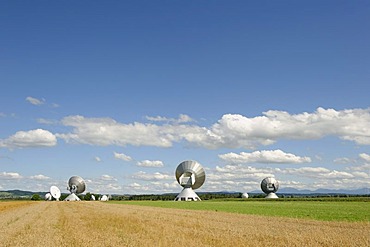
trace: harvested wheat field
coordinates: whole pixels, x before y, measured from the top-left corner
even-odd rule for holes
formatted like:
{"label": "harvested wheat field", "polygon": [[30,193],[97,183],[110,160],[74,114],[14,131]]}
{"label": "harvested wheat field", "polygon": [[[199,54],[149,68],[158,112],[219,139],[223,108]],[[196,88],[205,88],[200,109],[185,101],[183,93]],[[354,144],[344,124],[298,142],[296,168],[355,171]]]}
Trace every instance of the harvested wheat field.
{"label": "harvested wheat field", "polygon": [[201,211],[148,207],[131,205],[121,205],[98,202],[0,202],[0,246],[7,246],[235,246],[370,246],[370,227],[368,222],[331,222],[274,217],[257,216],[209,211]]}

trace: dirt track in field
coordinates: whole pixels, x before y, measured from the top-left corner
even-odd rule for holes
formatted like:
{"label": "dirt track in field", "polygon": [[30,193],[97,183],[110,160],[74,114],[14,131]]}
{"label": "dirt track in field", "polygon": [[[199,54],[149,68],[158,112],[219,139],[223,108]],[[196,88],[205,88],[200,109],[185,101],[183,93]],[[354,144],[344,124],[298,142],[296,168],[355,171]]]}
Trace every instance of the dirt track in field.
{"label": "dirt track in field", "polygon": [[0,246],[134,246],[256,246],[370,246],[370,224],[365,222],[356,223],[342,222],[330,222],[272,217],[267,217],[207,211],[197,211],[111,204],[100,202],[0,202]]}

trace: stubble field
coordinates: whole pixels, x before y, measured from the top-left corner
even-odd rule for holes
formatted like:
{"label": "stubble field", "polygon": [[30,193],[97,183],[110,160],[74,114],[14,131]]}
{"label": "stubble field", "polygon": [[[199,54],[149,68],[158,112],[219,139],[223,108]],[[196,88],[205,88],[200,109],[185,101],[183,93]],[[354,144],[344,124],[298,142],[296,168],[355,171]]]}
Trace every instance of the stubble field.
{"label": "stubble field", "polygon": [[10,202],[0,202],[0,246],[270,246],[370,246],[370,226],[368,220],[354,222],[344,221],[328,221],[297,218],[265,216],[223,212],[219,211],[181,209],[158,207],[83,201],[79,202]]}

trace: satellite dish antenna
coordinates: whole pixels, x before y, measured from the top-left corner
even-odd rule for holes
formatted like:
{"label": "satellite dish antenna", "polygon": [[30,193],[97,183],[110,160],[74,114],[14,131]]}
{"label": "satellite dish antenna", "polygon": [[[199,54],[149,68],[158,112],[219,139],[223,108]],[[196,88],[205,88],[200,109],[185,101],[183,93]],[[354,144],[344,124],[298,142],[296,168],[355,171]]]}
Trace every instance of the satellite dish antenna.
{"label": "satellite dish antenna", "polygon": [[97,200],[96,199],[94,195],[91,195],[91,200],[93,201]]}
{"label": "satellite dish antenna", "polygon": [[52,195],[50,193],[46,193],[48,194],[45,194],[45,200],[47,201],[51,201],[52,199]]}
{"label": "satellite dish antenna", "polygon": [[61,192],[59,188],[55,186],[51,186],[49,191],[50,191],[51,196],[58,201],[59,201],[59,199],[61,196]]}
{"label": "satellite dish antenna", "polygon": [[266,177],[266,178],[262,180],[261,184],[261,188],[263,192],[267,194],[268,195],[264,198],[278,198],[278,197],[275,193],[279,188],[279,183],[275,178],[271,177]]}
{"label": "satellite dish antenna", "polygon": [[244,199],[250,198],[249,197],[248,193],[243,193],[241,197]]}
{"label": "satellite dish antenna", "polygon": [[66,197],[64,201],[80,201],[80,198],[75,194],[79,194],[84,192],[86,188],[85,182],[81,177],[77,176],[72,176],[69,180],[67,190],[69,190],[71,194],[67,197]]}
{"label": "satellite dish antenna", "polygon": [[108,201],[109,199],[107,195],[103,195],[100,199],[100,201]]}
{"label": "satellite dish antenna", "polygon": [[179,164],[176,170],[175,174],[177,181],[184,189],[180,193],[175,199],[175,201],[199,201],[201,200],[198,195],[193,190],[201,187],[205,181],[205,172],[202,166],[198,162],[190,160],[191,161],[185,161]]}

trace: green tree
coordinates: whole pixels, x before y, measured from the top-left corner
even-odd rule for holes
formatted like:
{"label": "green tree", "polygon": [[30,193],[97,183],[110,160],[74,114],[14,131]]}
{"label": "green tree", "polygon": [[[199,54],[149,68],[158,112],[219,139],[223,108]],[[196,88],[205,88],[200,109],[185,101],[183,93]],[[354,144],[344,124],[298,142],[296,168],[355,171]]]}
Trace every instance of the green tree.
{"label": "green tree", "polygon": [[31,200],[37,201],[41,200],[41,198],[39,194],[33,194],[31,198]]}
{"label": "green tree", "polygon": [[91,193],[90,192],[86,193],[86,195],[84,196],[84,200],[88,200],[87,201],[91,200]]}

